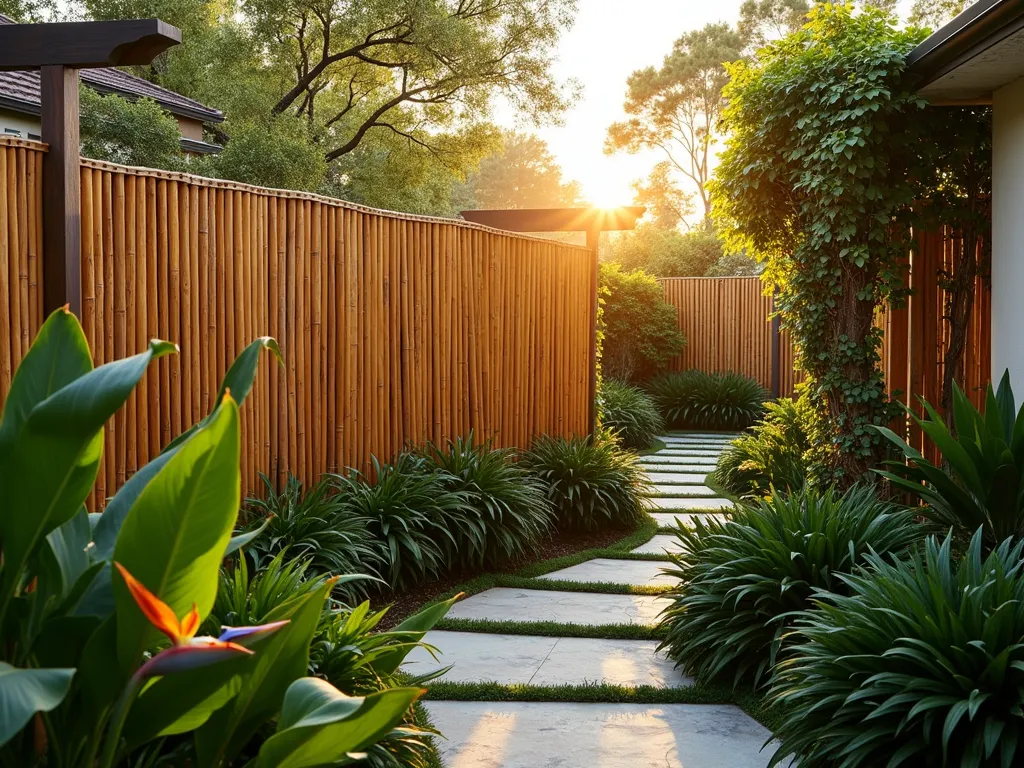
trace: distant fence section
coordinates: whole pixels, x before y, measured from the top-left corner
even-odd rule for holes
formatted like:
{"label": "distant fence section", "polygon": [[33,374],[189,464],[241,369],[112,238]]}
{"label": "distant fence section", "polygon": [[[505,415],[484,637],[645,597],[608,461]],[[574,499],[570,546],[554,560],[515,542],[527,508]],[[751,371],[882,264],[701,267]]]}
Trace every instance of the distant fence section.
{"label": "distant fence section", "polygon": [[[665,300],[676,308],[679,327],[688,339],[683,353],[671,362],[671,370],[697,368],[708,371],[736,371],[757,379],[767,389],[772,390],[774,331],[770,318],[774,307],[771,296],[765,296],[759,277],[726,277],[718,278],[662,278]],[[882,366],[890,393],[920,413],[918,395],[937,405],[940,399],[944,355],[948,347],[948,323],[944,322],[946,295],[941,286],[941,275],[952,273],[956,246],[943,231],[918,233],[916,248],[907,261],[906,281],[912,292],[905,306],[881,312],[877,321],[883,329]],[[991,293],[989,279],[984,275],[976,280],[974,311],[969,322],[964,375],[958,383],[980,407],[991,372]],[[787,331],[778,333],[778,356],[780,395],[790,396],[803,375],[794,369],[794,350]],[[923,451],[934,451],[917,428],[908,423],[907,432],[911,444]]]}
{"label": "distant fence section", "polygon": [[[773,309],[772,297],[764,295],[762,281],[757,277],[723,277],[719,278],[668,278],[660,280],[666,301],[675,307],[679,327],[688,341],[683,352],[670,363],[671,370],[694,368],[711,372],[738,372],[754,378],[771,392],[774,379],[773,346],[776,333],[770,319]],[[779,395],[789,396],[800,377],[793,367],[793,354],[788,332],[781,331],[778,345]]]}
{"label": "distant fence section", "polygon": [[[103,465],[90,508],[95,508],[176,435],[207,413],[221,378],[237,353],[252,339],[266,334],[278,338],[285,361],[283,368],[267,356],[242,413],[244,487],[254,492],[261,471],[280,481],[290,471],[308,483],[326,471],[368,467],[371,455],[386,460],[405,446],[469,435],[503,446],[525,447],[537,434],[579,435],[588,432],[588,373],[594,302],[593,252],[581,247],[503,232],[461,222],[376,211],[325,198],[92,161],[82,161],[82,321],[97,364],[142,351],[152,336],[179,342],[182,353],[154,364],[128,403],[108,425]],[[40,165],[44,144],[5,141],[0,150],[0,302],[0,399],[40,323]]]}

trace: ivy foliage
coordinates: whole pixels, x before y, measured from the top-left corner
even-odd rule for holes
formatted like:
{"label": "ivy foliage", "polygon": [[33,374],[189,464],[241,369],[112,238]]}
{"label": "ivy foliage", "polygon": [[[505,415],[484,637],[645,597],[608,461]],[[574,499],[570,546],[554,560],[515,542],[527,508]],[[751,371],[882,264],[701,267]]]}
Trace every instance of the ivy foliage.
{"label": "ivy foliage", "polygon": [[904,75],[904,56],[925,35],[918,29],[898,29],[892,16],[872,7],[856,13],[848,6],[821,4],[812,9],[807,26],[761,50],[755,60],[731,65],[724,120],[730,133],[712,188],[716,215],[732,251],[744,249],[766,263],[765,280],[778,291],[777,309],[799,348],[799,363],[809,376],[808,394],[814,407],[832,425],[813,445],[814,459],[845,484],[854,481],[882,456],[883,447],[869,426],[886,424],[893,413],[878,364],[881,332],[874,323],[877,308],[885,302],[898,302],[902,293],[900,261],[910,249],[908,219],[914,193],[915,133],[924,105]]}

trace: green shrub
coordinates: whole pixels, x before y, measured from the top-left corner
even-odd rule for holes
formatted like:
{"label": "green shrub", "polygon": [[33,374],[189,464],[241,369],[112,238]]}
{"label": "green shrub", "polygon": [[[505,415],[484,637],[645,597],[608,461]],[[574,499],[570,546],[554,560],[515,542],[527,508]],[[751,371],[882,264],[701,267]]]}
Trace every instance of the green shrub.
{"label": "green shrub", "polygon": [[840,574],[849,573],[872,550],[879,553],[900,552],[923,536],[923,527],[914,521],[913,512],[877,499],[871,487],[856,486],[845,494],[809,489],[789,496],[776,492],[770,498],[736,508],[730,518],[695,522],[694,528],[680,527],[674,532],[683,547],[681,553],[671,555],[672,566],[665,571],[681,580],[669,595],[672,602],[660,622],[667,635],[661,646],[689,673],[703,680],[730,676],[734,683],[753,682],[756,686],[780,657],[783,641],[793,613],[809,606],[813,588],[844,590]]}
{"label": "green shrub", "polygon": [[743,430],[755,423],[764,413],[764,402],[770,398],[768,392],[752,378],[736,373],[708,373],[694,369],[663,374],[648,383],[647,387],[669,427],[680,429],[721,430]]}
{"label": "green shrub", "polygon": [[[266,498],[247,498],[247,507],[255,519],[248,527],[249,531],[262,530],[245,550],[258,569],[264,568],[282,551],[287,550],[290,557],[307,559],[311,574],[364,574],[378,578],[388,570],[388,553],[381,540],[374,535],[369,518],[349,506],[334,490],[329,478],[323,478],[306,492],[298,479],[290,475],[282,492],[276,492],[268,477],[260,474],[266,489]],[[364,596],[371,581],[364,580],[346,583],[341,590],[351,598]]]}
{"label": "green shrub", "polygon": [[977,532],[961,562],[954,564],[949,537],[940,545],[933,537],[909,559],[894,561],[880,554],[867,555],[868,570],[842,577],[842,591],[821,591],[814,596],[817,607],[797,619],[788,658],[777,666],[770,697],[781,705],[785,716],[776,733],[782,743],[775,760],[790,752],[801,755],[800,766],[925,766],[1018,766],[1024,764],[1024,607],[1024,542],[1007,539],[983,559],[982,532]]}
{"label": "green shrub", "polygon": [[[324,612],[310,651],[310,673],[321,677],[346,694],[355,696],[370,694],[406,684],[422,684],[436,677],[437,673],[415,677],[411,680],[399,673],[398,668],[412,649],[422,646],[434,651],[422,643],[423,636],[447,613],[454,599],[424,608],[389,631],[374,631],[389,609],[372,612],[369,603],[365,602],[350,610],[330,610]],[[404,768],[428,768],[431,764],[432,746],[429,739],[437,732],[419,727],[415,722],[414,711],[410,710],[401,726],[368,750],[367,756],[355,764],[369,768],[396,766]]]}
{"label": "green shrub", "polygon": [[954,382],[954,411],[956,434],[952,434],[940,415],[926,402],[922,401],[930,419],[913,418],[941,452],[943,464],[933,464],[889,429],[876,427],[877,431],[901,449],[910,463],[886,461],[891,471],[880,473],[900,489],[921,498],[926,504],[919,512],[941,525],[971,534],[981,526],[988,547],[1008,537],[1024,534],[1024,449],[1024,407],[1017,411],[1008,372],[1003,376],[996,393],[989,384],[984,415],[978,411]]}
{"label": "green shrub", "polygon": [[600,268],[601,287],[605,294],[602,318],[604,335],[602,350],[602,369],[605,375],[623,381],[643,380],[667,366],[670,360],[681,353],[686,341],[678,326],[675,308],[664,300],[663,291],[655,278],[639,270],[627,272],[615,264],[602,264]]}
{"label": "green shrub", "polygon": [[594,531],[607,528],[626,529],[634,527],[646,518],[643,496],[648,482],[634,455],[620,448],[610,435],[603,434],[593,438],[562,438],[546,436],[538,439],[531,450],[521,460],[546,486],[546,495],[553,505],[558,528],[568,530]]}
{"label": "green shrub", "polygon": [[552,524],[552,507],[545,495],[545,487],[533,476],[517,464],[514,452],[507,449],[493,449],[486,445],[474,446],[472,436],[467,440],[459,439],[449,442],[445,450],[430,443],[423,454],[439,468],[442,483],[447,491],[459,493],[475,515],[466,525],[451,526],[452,539],[443,541],[450,563],[472,568],[500,566],[534,551],[538,543],[548,532]]}
{"label": "green shrub", "polygon": [[804,485],[810,468],[804,454],[810,449],[809,434],[813,419],[813,410],[805,398],[795,400],[784,398],[766,404],[764,418],[752,427],[751,433],[741,435],[722,452],[714,473],[716,484],[736,496],[766,495],[773,488],[798,492]]}
{"label": "green shrub", "polygon": [[391,587],[399,589],[412,582],[435,577],[450,570],[451,564],[447,556],[461,535],[469,537],[475,532],[482,538],[473,509],[464,494],[448,490],[442,473],[424,457],[406,453],[398,456],[392,464],[382,465],[373,457],[373,481],[354,472],[350,476],[332,475],[331,482],[337,490],[346,514],[354,514],[367,520],[371,534],[386,545],[387,560],[384,578]]}
{"label": "green shrub", "polygon": [[660,413],[649,395],[637,388],[606,377],[602,382],[599,392],[599,404],[602,426],[614,433],[624,448],[646,450],[653,444],[654,440],[664,429],[664,423]]}

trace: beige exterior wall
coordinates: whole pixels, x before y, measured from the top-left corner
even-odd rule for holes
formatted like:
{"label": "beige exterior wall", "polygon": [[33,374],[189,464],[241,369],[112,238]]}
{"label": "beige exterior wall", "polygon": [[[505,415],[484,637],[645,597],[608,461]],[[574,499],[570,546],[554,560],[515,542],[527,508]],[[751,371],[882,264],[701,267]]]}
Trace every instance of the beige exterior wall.
{"label": "beige exterior wall", "polygon": [[196,120],[179,116],[176,118],[181,134],[184,138],[200,141],[203,141],[203,130],[202,123]]}
{"label": "beige exterior wall", "polygon": [[1024,391],[1024,263],[1024,77],[994,92],[993,97],[992,248],[992,379],[997,382],[1007,368],[1018,393]]}
{"label": "beige exterior wall", "polygon": [[0,109],[0,135],[18,136],[25,139],[33,138],[40,135],[41,127],[39,118],[3,109]]}

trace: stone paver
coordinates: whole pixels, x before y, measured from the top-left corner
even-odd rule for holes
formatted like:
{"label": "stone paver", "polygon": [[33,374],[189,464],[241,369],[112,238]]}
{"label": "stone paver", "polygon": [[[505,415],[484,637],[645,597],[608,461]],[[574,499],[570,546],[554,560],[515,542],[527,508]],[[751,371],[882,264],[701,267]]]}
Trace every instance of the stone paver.
{"label": "stone paver", "polygon": [[505,588],[494,588],[458,601],[446,615],[450,618],[478,619],[496,621],[512,620],[530,622],[553,622],[592,625],[615,624],[654,625],[666,603],[665,599],[655,596],[602,594]]}
{"label": "stone paver", "polygon": [[565,580],[577,582],[604,582],[642,586],[674,586],[678,580],[660,573],[665,563],[654,561],[624,560],[597,558],[567,568],[551,572],[537,578],[541,580]]}
{"label": "stone paver", "polygon": [[648,490],[648,495],[653,496],[694,497],[713,497],[717,496],[718,492],[706,486],[700,485],[654,485]]}
{"label": "stone paver", "polygon": [[773,748],[760,749],[772,734],[737,707],[726,705],[669,705],[514,702],[497,703],[428,701],[424,703],[435,726],[447,738],[437,740],[441,757],[448,768],[764,768],[768,765]]}
{"label": "stone paver", "polygon": [[683,440],[702,440],[706,439],[719,440],[733,440],[739,437],[741,433],[735,432],[678,432],[658,436],[657,439],[665,442]]}
{"label": "stone paver", "polygon": [[[655,554],[676,553],[682,551],[682,544],[676,536],[668,534],[659,534],[654,536],[648,541],[632,550],[633,553],[642,554]],[[668,524],[674,525],[674,521],[669,519]]]}
{"label": "stone paver", "polygon": [[690,457],[717,458],[721,455],[722,451],[718,450],[692,448],[680,449],[675,450],[671,449],[663,450],[650,455],[660,457]]}
{"label": "stone paver", "polygon": [[438,656],[436,660],[424,648],[416,648],[409,655],[403,668],[411,674],[425,674],[451,667],[440,679],[453,682],[495,682],[507,684],[557,685],[599,683],[630,686],[649,685],[664,687],[679,687],[692,684],[692,680],[673,667],[675,663],[657,652],[658,641],[570,638],[432,631],[425,635],[423,642],[435,648]]}
{"label": "stone paver", "polygon": [[728,499],[716,497],[694,498],[670,498],[650,497],[647,502],[656,510],[697,510],[720,509],[732,509],[734,503]]}
{"label": "stone paver", "polygon": [[696,472],[692,473],[674,472],[664,472],[660,471],[656,472],[649,471],[646,473],[649,481],[653,483],[673,486],[688,485],[696,485],[701,486],[705,483],[708,472]]}
{"label": "stone paver", "polygon": [[717,458],[710,456],[672,456],[659,453],[643,457],[639,460],[639,464],[643,466],[677,465],[681,466],[706,467],[714,468],[717,463]]}
{"label": "stone paver", "polygon": [[712,518],[717,518],[724,519],[726,515],[719,513],[688,513],[650,512],[649,514],[661,527],[675,527],[678,521],[684,525],[692,527],[695,519],[700,519],[703,523]]}

